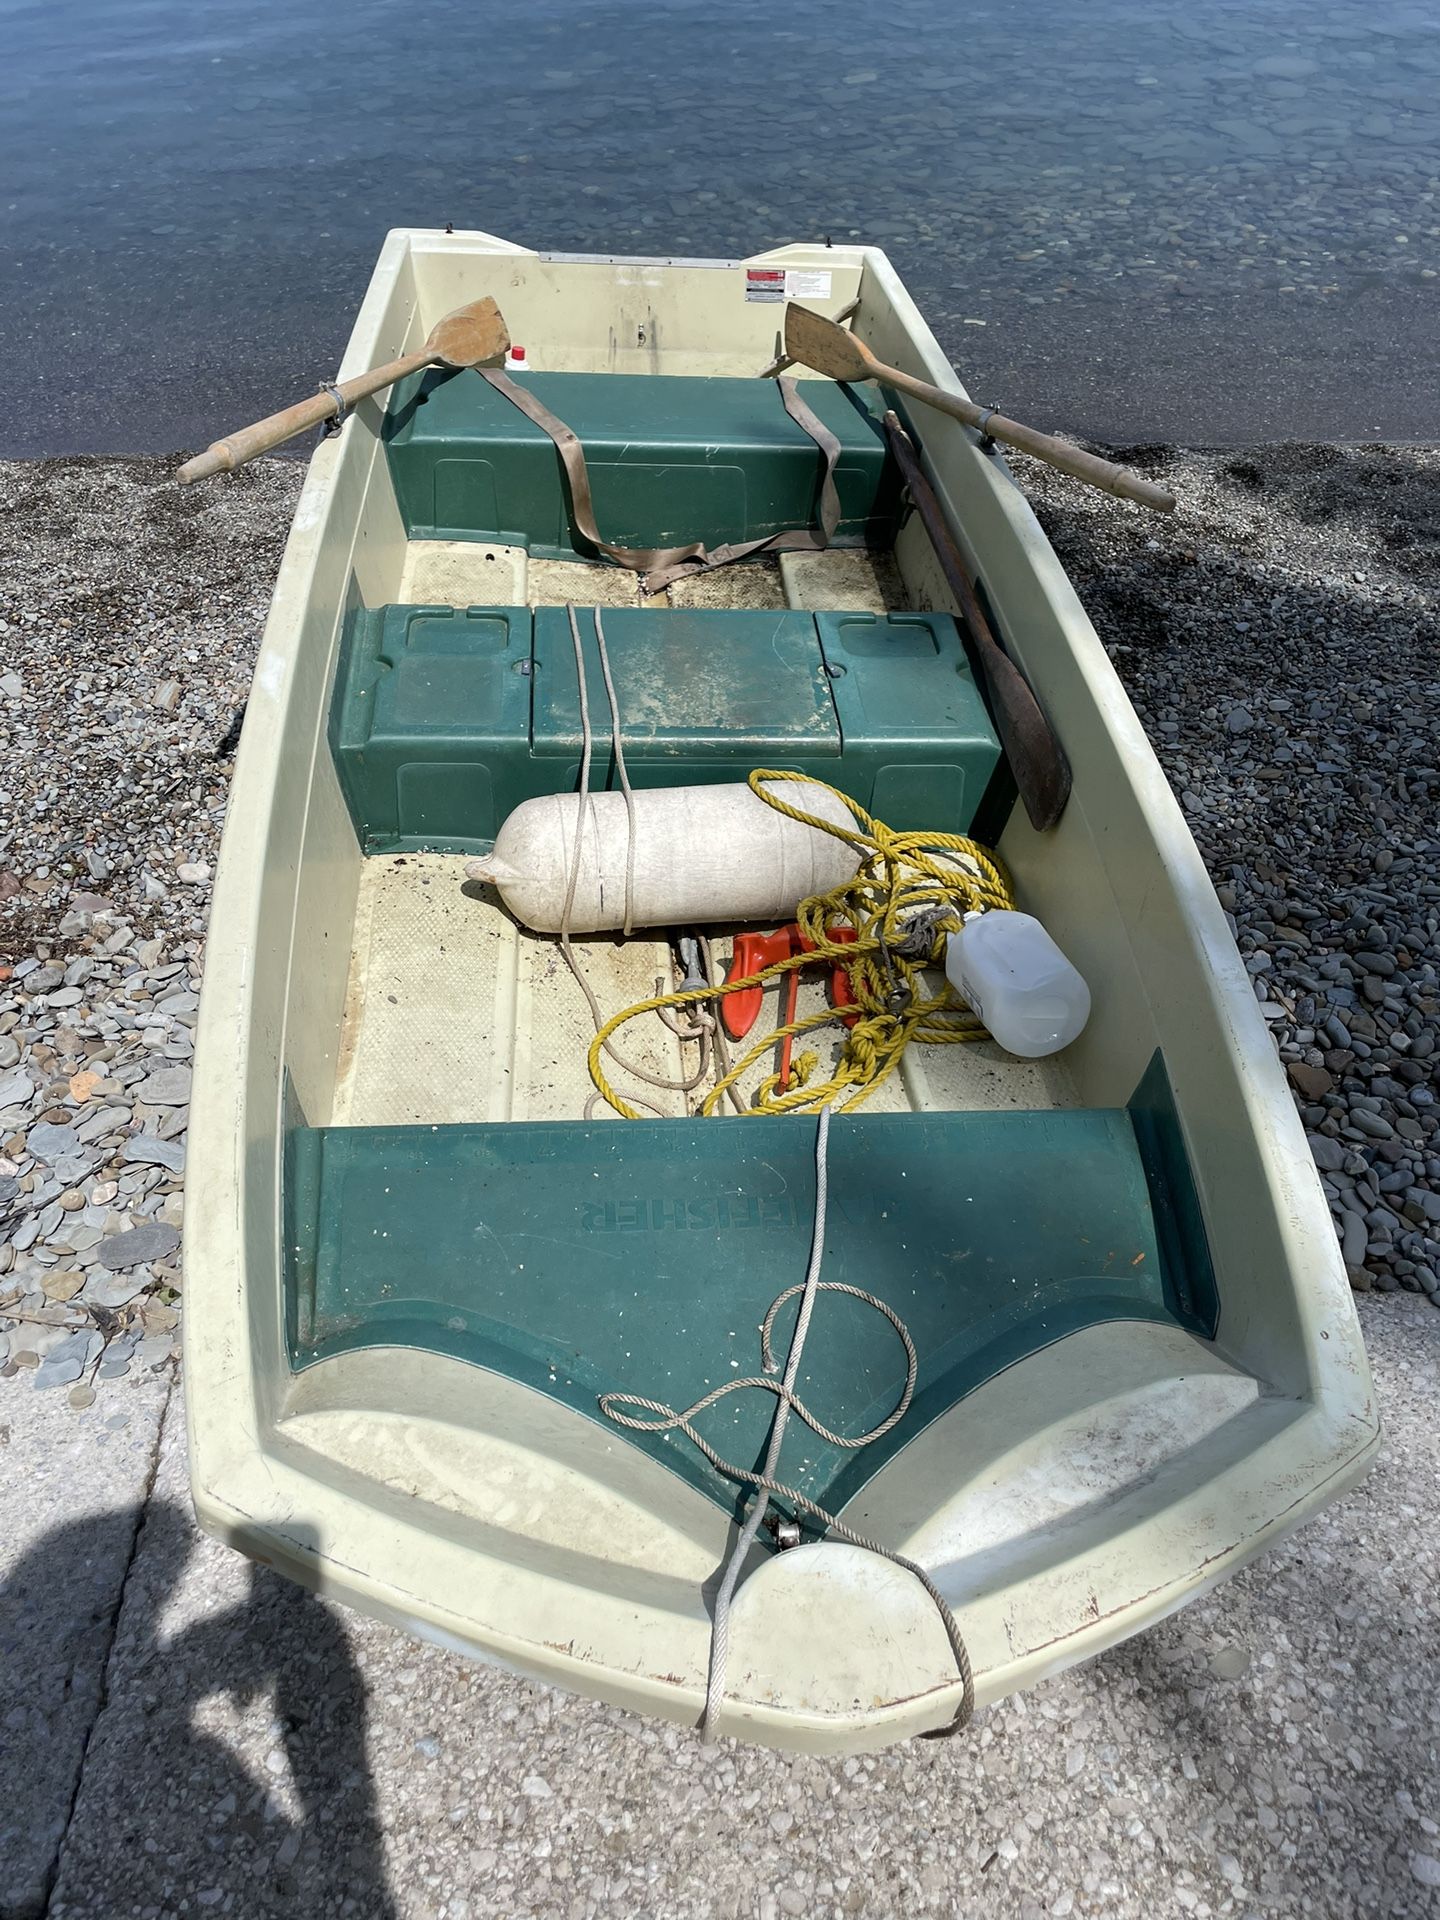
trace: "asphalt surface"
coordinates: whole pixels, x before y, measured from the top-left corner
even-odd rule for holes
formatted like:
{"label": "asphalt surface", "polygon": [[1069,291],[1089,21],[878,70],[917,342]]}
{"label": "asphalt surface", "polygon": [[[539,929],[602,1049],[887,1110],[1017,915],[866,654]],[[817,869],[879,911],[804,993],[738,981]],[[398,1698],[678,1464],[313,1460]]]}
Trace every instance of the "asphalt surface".
{"label": "asphalt surface", "polygon": [[982,1913],[999,1917],[1213,1915],[1419,1920],[1436,1912],[1440,1637],[1433,1411],[1440,1388],[1440,1319],[1426,1300],[1398,1293],[1360,1303],[1387,1426],[1386,1451],[1365,1484],[1220,1589],[1137,1641],[983,1713],[968,1737],[839,1762],[699,1744],[696,1735],[555,1693],[417,1642],[298,1590],[195,1533],[188,1512],[179,1390],[157,1434],[152,1384],[111,1382],[83,1423],[20,1380],[0,1389],[6,1531],[0,1592],[4,1743],[0,1750],[0,1915],[16,1916],[347,1915],[406,1920],[513,1915],[816,1916]]}

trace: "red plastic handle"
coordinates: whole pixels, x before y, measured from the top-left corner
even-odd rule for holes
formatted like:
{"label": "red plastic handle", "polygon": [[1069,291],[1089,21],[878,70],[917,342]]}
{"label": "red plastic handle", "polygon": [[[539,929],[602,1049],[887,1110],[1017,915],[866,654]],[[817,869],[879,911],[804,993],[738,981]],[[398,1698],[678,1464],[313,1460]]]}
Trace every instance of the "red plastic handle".
{"label": "red plastic handle", "polygon": [[[772,934],[745,933],[736,936],[728,976],[731,981],[746,978],[781,960],[788,958],[796,952],[799,929],[794,923]],[[758,985],[721,997],[721,1013],[727,1034],[734,1040],[744,1039],[759,1017],[763,1002],[764,987]]]}
{"label": "red plastic handle", "polygon": [[[772,934],[745,933],[736,936],[727,979],[744,979],[800,952],[813,952],[814,946],[794,922]],[[722,996],[721,1015],[727,1034],[737,1042],[748,1035],[762,1011],[764,988],[758,985]],[[836,964],[831,971],[830,1000],[835,1009],[856,1008],[856,1000],[845,967]],[[780,1026],[785,1027],[795,1020],[800,969],[793,969],[785,979]],[[788,1091],[794,1036],[788,1035],[781,1041],[778,1086],[781,1093]],[[842,945],[855,942],[856,929],[847,921],[827,928],[830,939]],[[845,1024],[852,1027],[859,1016],[858,1011],[845,1015]]]}

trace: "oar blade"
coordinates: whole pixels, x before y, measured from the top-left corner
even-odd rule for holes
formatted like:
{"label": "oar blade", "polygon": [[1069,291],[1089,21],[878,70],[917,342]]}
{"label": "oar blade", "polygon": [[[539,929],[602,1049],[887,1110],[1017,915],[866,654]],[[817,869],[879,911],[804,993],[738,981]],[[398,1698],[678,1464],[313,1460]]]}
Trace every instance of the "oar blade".
{"label": "oar blade", "polygon": [[866,355],[860,343],[847,331],[832,321],[792,302],[787,305],[785,319],[785,352],[790,359],[828,378],[840,381],[862,381],[871,377]]}
{"label": "oar blade", "polygon": [[454,311],[440,320],[432,330],[427,343],[440,363],[453,368],[501,364],[511,344],[505,321],[494,299],[487,296]]}

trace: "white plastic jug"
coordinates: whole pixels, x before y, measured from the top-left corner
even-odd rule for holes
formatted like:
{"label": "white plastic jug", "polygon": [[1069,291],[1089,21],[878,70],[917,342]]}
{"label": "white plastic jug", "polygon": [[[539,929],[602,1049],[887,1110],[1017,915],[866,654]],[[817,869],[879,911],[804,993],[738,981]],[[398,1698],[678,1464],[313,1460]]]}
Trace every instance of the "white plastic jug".
{"label": "white plastic jug", "polygon": [[1091,1003],[1088,985],[1038,920],[1020,911],[998,910],[967,915],[963,929],[948,937],[945,962],[948,981],[984,1023],[997,1042],[1014,1055],[1033,1059],[1060,1051],[1078,1036],[1088,1019]]}

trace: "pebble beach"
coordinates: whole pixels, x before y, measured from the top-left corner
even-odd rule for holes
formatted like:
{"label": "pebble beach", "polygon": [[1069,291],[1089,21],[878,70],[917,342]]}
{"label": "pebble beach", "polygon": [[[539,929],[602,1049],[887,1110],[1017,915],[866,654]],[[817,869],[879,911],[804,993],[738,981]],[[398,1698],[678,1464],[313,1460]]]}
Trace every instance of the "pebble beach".
{"label": "pebble beach", "polygon": [[835,1762],[734,1748],[706,1757],[687,1733],[550,1692],[309,1597],[195,1532],[188,1511],[179,1370],[186,1127],[210,891],[250,673],[303,468],[263,460],[212,488],[174,489],[173,460],[82,458],[0,464],[0,1445],[13,1538],[0,1598],[0,1917],[328,1913],[433,1920],[507,1915],[989,1913],[1012,1920],[1089,1915],[1421,1920],[1440,1889],[1440,1832],[1433,1798],[1435,1617],[1433,1398],[1440,1345],[1440,874],[1440,449],[1287,445],[1224,451],[1118,450],[1181,497],[1173,521],[1138,512],[1018,459],[1014,466],[1134,700],[1208,864],[1302,1115],[1359,1305],[1390,1438],[1383,1465],[1302,1533],[1150,1633],[983,1714],[971,1737]]}
{"label": "pebble beach", "polygon": [[1186,454],[1129,448],[1131,462],[1162,475],[1184,504],[1172,523],[1122,512],[1028,463],[1022,478],[1135,703],[1205,859],[1293,1088],[1356,1290],[1440,1292],[1440,738],[1440,454],[1428,449],[1316,445]]}
{"label": "pebble beach", "polygon": [[76,1410],[90,1407],[103,1380],[172,1364],[178,1338],[183,1185],[192,1050],[209,889],[245,691],[301,468],[272,462],[225,491],[193,502],[170,484],[170,463],[68,460],[0,468],[0,1376],[32,1370],[37,1387],[65,1387]]}

